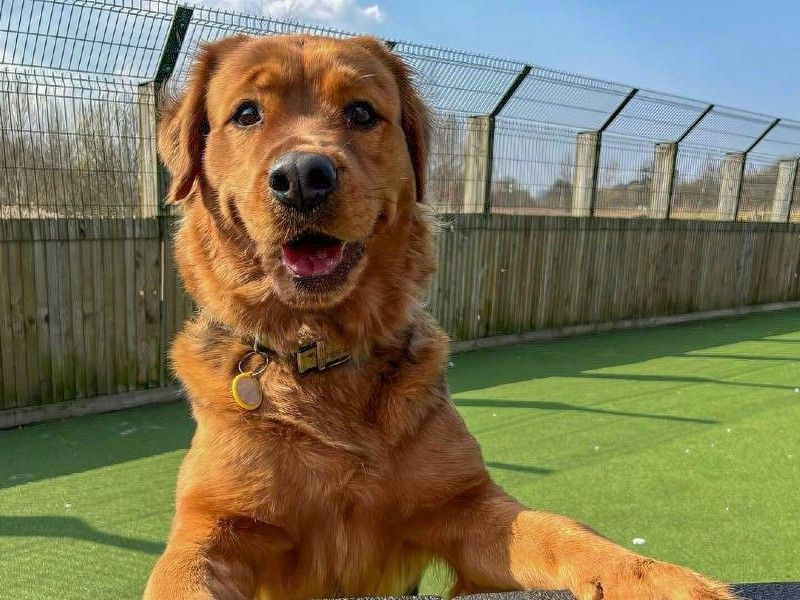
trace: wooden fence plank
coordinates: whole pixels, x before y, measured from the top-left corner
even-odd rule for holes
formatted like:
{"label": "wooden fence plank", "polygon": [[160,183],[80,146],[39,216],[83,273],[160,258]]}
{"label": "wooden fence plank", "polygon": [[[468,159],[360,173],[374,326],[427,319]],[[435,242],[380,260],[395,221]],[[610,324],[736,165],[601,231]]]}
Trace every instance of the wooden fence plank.
{"label": "wooden fence plank", "polygon": [[44,241],[45,250],[46,296],[48,321],[50,326],[49,347],[49,353],[51,358],[52,402],[58,402],[70,399],[64,394],[64,354],[63,325],[61,317],[59,290],[60,283],[58,253],[58,239],[57,222],[53,221],[47,223],[48,227],[47,235],[49,239]]}
{"label": "wooden fence plank", "polygon": [[133,309],[126,314],[125,344],[127,358],[125,369],[128,390],[133,390],[144,386],[146,382],[146,375],[143,371],[145,364],[138,352],[139,338],[143,331],[139,329],[139,313],[143,303],[143,291],[140,297],[140,287],[143,283],[141,248],[143,242],[135,237],[130,221],[126,223],[124,238],[122,242],[124,259],[124,295],[125,301]]}
{"label": "wooden fence plank", "polygon": [[[158,232],[149,228],[141,233],[145,236],[144,258],[145,270],[145,278],[144,282],[145,290],[145,330],[138,335],[145,339],[145,349],[144,360],[147,366],[147,387],[155,387],[159,385],[161,379],[160,356],[160,338],[162,330],[161,321],[160,291],[161,281],[161,252],[160,243],[157,236]],[[145,224],[152,225],[153,221],[146,221]]]}
{"label": "wooden fence plank", "polygon": [[50,316],[48,300],[46,243],[43,239],[44,235],[43,227],[35,226],[32,230],[32,250],[34,266],[33,280],[35,305],[37,352],[37,372],[39,383],[39,395],[37,403],[46,404],[58,401],[54,398],[53,389],[52,366],[53,359],[50,348]]}
{"label": "wooden fence plank", "polygon": [[68,230],[68,223],[66,219],[57,220],[56,267],[58,286],[56,290],[51,290],[51,294],[56,294],[59,312],[58,316],[61,326],[61,341],[60,350],[62,354],[63,368],[62,374],[64,390],[64,399],[69,400],[78,397],[76,386],[76,344],[82,344],[83,340],[77,340],[74,334],[72,314],[73,309],[77,307],[72,296],[72,280],[69,261],[69,254],[70,234]]}
{"label": "wooden fence plank", "polygon": [[82,308],[86,303],[84,283],[85,282],[80,249],[83,232],[80,221],[72,220],[67,225],[68,239],[66,246],[69,287],[69,311],[71,320],[74,355],[73,362],[74,366],[75,398],[87,398],[87,380],[86,365],[87,361],[86,348],[86,337],[83,327],[84,322]]}
{"label": "wooden fence plank", "polygon": [[127,388],[126,381],[125,360],[123,355],[125,347],[125,316],[127,304],[124,285],[122,281],[123,273],[120,267],[123,263],[123,256],[121,246],[122,242],[114,228],[114,222],[107,222],[106,227],[111,240],[104,248],[103,267],[103,304],[105,308],[106,346],[106,355],[107,363],[111,371],[108,378],[110,388],[108,393],[123,392]]}
{"label": "wooden fence plank", "polygon": [[0,270],[5,275],[0,278],[0,406],[4,409],[15,407],[17,403],[17,397],[15,381],[14,360],[16,353],[11,321],[12,317],[11,305],[10,281],[12,274],[8,257],[12,243],[5,243],[0,243]]}
{"label": "wooden fence plank", "polygon": [[[22,270],[20,244],[12,244],[9,248],[8,256],[9,298],[9,305],[14,355],[12,360],[14,375],[14,385],[16,392],[15,406],[22,406],[28,403],[26,399],[32,396],[32,391],[28,386],[28,357],[24,355],[25,341],[23,298],[24,294],[23,289],[25,275]],[[15,223],[15,230],[20,223]]]}
{"label": "wooden fence plank", "polygon": [[138,227],[134,231],[126,229],[126,242],[134,248],[131,277],[133,284],[132,293],[128,296],[132,310],[128,315],[128,327],[135,334],[129,335],[132,344],[129,351],[135,358],[133,374],[129,389],[146,388],[148,379],[148,364],[146,358],[146,297],[147,293],[145,281],[147,266],[145,256],[145,250],[147,241]]}
{"label": "wooden fence plank", "polygon": [[94,269],[92,262],[93,242],[85,238],[91,235],[92,222],[86,222],[82,224],[85,237],[79,242],[79,250],[82,274],[82,284],[83,300],[80,307],[83,324],[85,357],[86,357],[85,368],[86,396],[91,397],[99,395],[98,386],[98,366],[96,362],[97,352],[97,342],[96,338],[98,334],[97,317],[95,306],[95,282],[98,278],[98,274]]}
{"label": "wooden fence plank", "polygon": [[25,400],[26,404],[41,404],[42,400],[38,365],[39,355],[35,290],[35,284],[33,280],[37,275],[35,267],[32,237],[32,232],[30,220],[20,220],[20,232],[21,272],[23,276],[23,307],[24,317],[25,343],[22,350],[27,358],[28,372],[28,385],[29,395]]}
{"label": "wooden fence plank", "polygon": [[102,243],[99,239],[104,222],[94,221],[93,233],[97,236],[91,239],[91,257],[93,277],[92,285],[93,289],[94,313],[96,328],[95,344],[96,354],[96,371],[98,395],[104,395],[111,393],[112,389],[109,374],[109,360],[107,352],[107,339],[108,333],[106,325],[106,312],[107,308],[104,304],[105,292],[105,273],[104,264],[106,260],[106,251],[107,243]]}

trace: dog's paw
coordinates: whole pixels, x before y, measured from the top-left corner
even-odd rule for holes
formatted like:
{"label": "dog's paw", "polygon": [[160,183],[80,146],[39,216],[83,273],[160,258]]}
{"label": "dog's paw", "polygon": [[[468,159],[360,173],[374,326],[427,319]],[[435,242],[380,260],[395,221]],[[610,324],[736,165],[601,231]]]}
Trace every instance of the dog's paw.
{"label": "dog's paw", "polygon": [[578,600],[735,600],[737,596],[732,593],[727,585],[712,580],[679,566],[640,557],[627,558],[623,560],[613,562],[602,569],[600,576],[592,581],[585,583],[573,592]]}

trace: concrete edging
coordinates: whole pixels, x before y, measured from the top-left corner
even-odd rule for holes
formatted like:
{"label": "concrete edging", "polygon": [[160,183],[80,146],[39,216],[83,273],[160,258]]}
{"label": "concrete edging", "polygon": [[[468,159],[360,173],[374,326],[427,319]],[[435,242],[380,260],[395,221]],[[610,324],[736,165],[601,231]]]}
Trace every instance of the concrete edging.
{"label": "concrete edging", "polygon": [[150,404],[163,403],[178,400],[182,396],[180,385],[174,384],[166,387],[142,390],[101,396],[43,405],[8,409],[0,411],[0,430],[27,425],[40,422],[55,420],[78,416],[103,413]]}

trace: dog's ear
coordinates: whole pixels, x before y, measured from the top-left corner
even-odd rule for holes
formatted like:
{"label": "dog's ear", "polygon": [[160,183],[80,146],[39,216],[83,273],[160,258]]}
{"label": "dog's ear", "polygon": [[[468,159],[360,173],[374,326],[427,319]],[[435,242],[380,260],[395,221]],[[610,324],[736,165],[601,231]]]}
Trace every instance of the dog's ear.
{"label": "dog's ear", "polygon": [[384,42],[369,36],[353,38],[353,41],[381,58],[393,73],[399,88],[402,111],[402,118],[401,123],[405,136],[415,175],[416,191],[416,198],[419,203],[424,201],[427,160],[431,125],[430,113],[413,82],[411,68],[398,56],[389,49]]}
{"label": "dog's ear", "polygon": [[158,132],[158,148],[160,156],[172,177],[166,203],[178,203],[188,198],[201,172],[205,138],[208,133],[208,123],[206,109],[206,97],[207,87],[222,54],[246,40],[247,36],[242,35],[224,39],[218,42],[203,45],[193,65],[188,86],[184,93],[177,99],[168,100],[160,111],[160,122]]}

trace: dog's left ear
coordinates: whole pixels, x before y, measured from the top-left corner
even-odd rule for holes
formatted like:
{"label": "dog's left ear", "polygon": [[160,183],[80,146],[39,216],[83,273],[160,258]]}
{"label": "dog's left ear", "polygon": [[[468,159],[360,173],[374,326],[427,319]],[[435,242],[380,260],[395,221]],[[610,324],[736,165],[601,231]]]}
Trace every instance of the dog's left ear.
{"label": "dog's left ear", "polygon": [[402,118],[401,122],[415,174],[416,198],[418,202],[424,202],[426,172],[431,123],[430,113],[412,81],[411,68],[398,56],[389,49],[384,42],[370,36],[354,37],[353,41],[381,58],[393,73],[399,87],[402,112]]}

